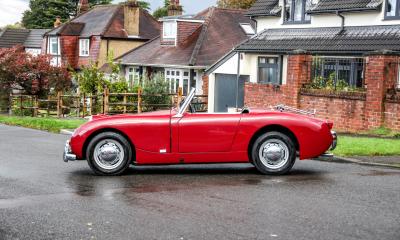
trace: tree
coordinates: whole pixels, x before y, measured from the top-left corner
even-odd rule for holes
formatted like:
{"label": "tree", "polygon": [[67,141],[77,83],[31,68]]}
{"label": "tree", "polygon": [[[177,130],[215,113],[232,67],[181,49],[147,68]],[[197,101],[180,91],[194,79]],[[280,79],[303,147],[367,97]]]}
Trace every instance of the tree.
{"label": "tree", "polygon": [[149,3],[145,1],[138,1],[139,6],[140,8],[145,10],[148,11],[150,10],[150,3]]}
{"label": "tree", "polygon": [[65,68],[53,66],[50,64],[51,56],[47,55],[42,55],[34,56],[25,52],[23,46],[18,46],[10,49],[0,49],[0,88],[9,92],[15,87],[21,88],[28,94],[43,96],[48,94],[49,90],[53,89],[57,91],[70,89],[71,85],[71,80],[69,72]]}
{"label": "tree", "polygon": [[[55,20],[57,16],[61,17],[62,22],[66,22],[72,17],[76,16],[77,12],[77,8],[79,0],[66,0],[62,1],[58,0],[30,0],[30,10],[25,11],[23,15],[22,24],[27,28],[52,28]],[[88,0],[91,6],[102,4],[109,4],[113,0]]]}
{"label": "tree", "polygon": [[225,8],[242,9],[247,9],[251,7],[255,2],[257,0],[218,0],[217,5],[219,6],[217,7]]}

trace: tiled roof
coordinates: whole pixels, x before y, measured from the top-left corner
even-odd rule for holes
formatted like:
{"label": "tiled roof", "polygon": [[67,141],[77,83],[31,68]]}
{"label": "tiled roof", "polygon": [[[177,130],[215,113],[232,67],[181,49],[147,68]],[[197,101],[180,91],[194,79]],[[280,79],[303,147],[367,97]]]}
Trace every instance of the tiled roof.
{"label": "tiled roof", "polygon": [[[78,35],[82,37],[101,36],[116,38],[127,38],[128,34],[123,30],[124,26],[124,14],[123,5],[102,5],[96,6],[87,12],[77,17],[55,29],[49,32],[48,35],[55,35],[59,34],[64,35]],[[156,37],[159,33],[159,24],[150,14],[143,10],[140,10],[140,25],[139,29],[140,35],[138,38],[147,40]]]}
{"label": "tiled roof", "polygon": [[141,65],[164,66],[168,65],[171,66],[194,66],[205,67],[212,64],[223,56],[237,45],[248,38],[238,23],[253,23],[250,19],[244,16],[243,11],[239,10],[224,9],[212,7],[198,14],[194,19],[204,18],[205,22],[185,40],[185,44],[180,44],[177,46],[169,46],[161,45],[161,39],[157,38],[127,53],[119,58],[123,64],[136,64]]}
{"label": "tiled roof", "polygon": [[383,0],[329,0],[320,0],[316,6],[312,8],[313,9],[309,11],[310,13],[317,12],[321,12],[342,11],[363,10],[374,10],[379,9],[382,4]]}
{"label": "tiled roof", "polygon": [[27,37],[26,41],[24,42],[24,46],[28,48],[40,48],[42,47],[43,39],[44,34],[48,31],[50,30],[48,29],[31,29],[28,36]]}
{"label": "tiled roof", "polygon": [[238,51],[255,52],[285,53],[297,50],[303,50],[312,53],[327,53],[350,54],[361,54],[369,52],[386,50],[393,51],[400,51],[400,25],[394,25],[390,26],[374,26],[352,27],[345,27],[343,31],[340,27],[292,29],[269,29],[265,30],[253,38],[242,44],[237,47]]}
{"label": "tiled roof", "polygon": [[245,16],[279,16],[281,12],[281,8],[279,5],[279,0],[257,0],[248,11]]}
{"label": "tiled roof", "polygon": [[30,30],[26,29],[5,29],[3,33],[0,38],[0,48],[10,48],[16,45],[23,45],[27,38],[29,34]]}

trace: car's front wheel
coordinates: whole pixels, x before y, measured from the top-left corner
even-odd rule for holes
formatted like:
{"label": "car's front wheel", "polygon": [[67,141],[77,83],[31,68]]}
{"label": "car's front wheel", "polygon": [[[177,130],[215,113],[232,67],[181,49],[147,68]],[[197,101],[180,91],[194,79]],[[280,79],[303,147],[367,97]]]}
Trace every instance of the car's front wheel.
{"label": "car's front wheel", "polygon": [[294,164],[296,159],[296,149],[294,144],[291,138],[286,135],[279,132],[269,132],[259,136],[253,145],[252,150],[252,157],[254,164],[259,171],[264,174],[275,175],[279,175],[284,174],[290,171]]}
{"label": "car's front wheel", "polygon": [[129,143],[126,138],[117,133],[111,132],[105,132],[97,135],[92,139],[88,145],[86,154],[88,163],[91,169],[98,175],[120,175],[128,169],[131,162],[132,156],[132,150]]}

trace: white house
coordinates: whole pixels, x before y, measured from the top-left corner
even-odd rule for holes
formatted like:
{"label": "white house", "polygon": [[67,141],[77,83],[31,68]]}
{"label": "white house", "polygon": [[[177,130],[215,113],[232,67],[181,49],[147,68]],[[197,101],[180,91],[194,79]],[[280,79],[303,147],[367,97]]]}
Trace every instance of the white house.
{"label": "white house", "polygon": [[[317,78],[325,80],[331,78],[335,84],[342,83],[352,88],[366,89],[366,77],[369,55],[376,54],[395,56],[400,52],[400,0],[362,0],[354,1],[332,0],[258,0],[250,9],[246,15],[256,22],[257,30],[257,35],[238,46],[205,71],[209,78],[209,111],[224,112],[229,107],[240,107],[245,105],[265,107],[278,102],[290,104],[300,107],[298,97],[301,86]],[[307,65],[307,70],[301,80],[297,72],[303,65]],[[300,55],[304,57],[303,64],[295,68],[294,63]],[[396,66],[396,73],[398,68],[396,62],[390,66]],[[397,83],[391,84],[400,86],[396,76]],[[292,103],[291,98],[296,99]],[[295,74],[297,79],[293,80]]]}

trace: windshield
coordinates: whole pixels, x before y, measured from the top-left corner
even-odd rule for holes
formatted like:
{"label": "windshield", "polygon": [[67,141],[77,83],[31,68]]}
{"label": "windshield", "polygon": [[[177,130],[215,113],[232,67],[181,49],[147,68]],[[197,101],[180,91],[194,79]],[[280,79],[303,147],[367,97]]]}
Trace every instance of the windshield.
{"label": "windshield", "polygon": [[185,111],[186,111],[195,95],[195,90],[196,92],[195,88],[192,88],[188,96],[185,98],[184,99],[181,103],[179,107],[178,114],[177,112],[177,116],[182,116]]}

